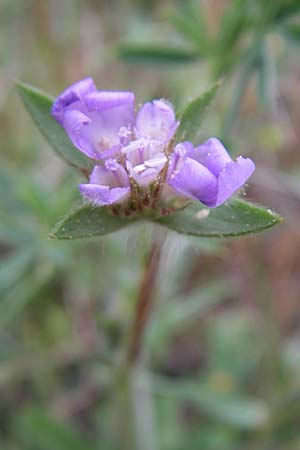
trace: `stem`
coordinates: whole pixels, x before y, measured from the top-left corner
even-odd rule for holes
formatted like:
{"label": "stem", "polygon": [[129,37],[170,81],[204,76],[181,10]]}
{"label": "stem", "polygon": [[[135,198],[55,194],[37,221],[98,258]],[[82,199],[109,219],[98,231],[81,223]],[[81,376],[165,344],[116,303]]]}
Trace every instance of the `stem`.
{"label": "stem", "polygon": [[128,362],[130,366],[135,366],[139,359],[142,347],[142,343],[148,321],[151,313],[154,297],[156,280],[158,272],[159,261],[161,252],[161,245],[158,241],[154,241],[150,250],[145,269],[140,285],[137,298],[137,304],[132,329],[132,333],[129,345],[128,358]]}
{"label": "stem", "polygon": [[141,359],[143,340],[151,312],[155,295],[155,288],[161,251],[161,244],[158,239],[153,242],[149,252],[146,258],[145,269],[138,289],[136,306],[128,343],[128,348],[125,354],[125,360],[119,368],[116,385],[116,398],[115,396],[116,420],[115,425],[116,433],[120,435],[122,448],[124,450],[157,450],[154,413],[150,375],[146,374]]}

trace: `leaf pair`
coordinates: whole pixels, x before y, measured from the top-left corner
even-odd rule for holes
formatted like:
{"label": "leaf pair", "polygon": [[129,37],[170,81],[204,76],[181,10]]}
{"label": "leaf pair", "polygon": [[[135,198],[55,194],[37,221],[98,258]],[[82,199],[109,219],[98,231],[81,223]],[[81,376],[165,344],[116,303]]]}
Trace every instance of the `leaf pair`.
{"label": "leaf pair", "polygon": [[[161,225],[179,233],[201,237],[220,237],[237,236],[262,231],[276,224],[281,220],[279,216],[273,212],[240,200],[234,200],[227,205],[223,205],[213,210],[204,209],[198,202],[193,202],[183,210],[167,215],[160,215],[157,211],[146,215],[123,217],[114,215],[109,207],[94,208],[90,205],[83,205],[67,216],[56,226],[51,234],[51,238],[64,239],[71,239],[104,235],[115,231],[142,220],[147,220]],[[91,161],[79,152],[72,144],[64,131],[53,118],[50,113],[53,99],[42,92],[26,84],[18,83],[17,87],[24,104],[40,131],[61,158],[70,165],[85,173],[91,168]],[[180,121],[180,125],[176,136],[179,142],[184,139],[193,141],[197,134],[202,123],[217,92],[220,82],[216,82],[203,95],[190,102],[183,112]]]}

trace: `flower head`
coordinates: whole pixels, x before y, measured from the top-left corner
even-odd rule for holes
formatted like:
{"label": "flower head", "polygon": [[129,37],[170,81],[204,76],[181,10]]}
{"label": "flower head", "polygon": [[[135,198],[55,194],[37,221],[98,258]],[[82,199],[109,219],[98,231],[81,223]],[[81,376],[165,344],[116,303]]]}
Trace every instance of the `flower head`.
{"label": "flower head", "polygon": [[145,103],[135,115],[134,104],[134,94],[130,92],[97,91],[92,79],[86,78],[65,90],[55,101],[52,108],[52,114],[65,130],[73,143],[79,150],[96,162],[88,183],[79,185],[80,191],[85,199],[97,206],[101,206],[127,202],[131,197],[136,201],[141,198],[154,196],[152,205],[157,204],[157,198],[167,191],[171,194],[200,201],[208,207],[216,207],[222,204],[238,189],[245,183],[255,169],[252,159],[239,157],[234,162],[218,138],[212,138],[196,148],[191,142],[182,142],[174,145],[174,137],[179,123],[176,119],[172,106],[163,99]]}

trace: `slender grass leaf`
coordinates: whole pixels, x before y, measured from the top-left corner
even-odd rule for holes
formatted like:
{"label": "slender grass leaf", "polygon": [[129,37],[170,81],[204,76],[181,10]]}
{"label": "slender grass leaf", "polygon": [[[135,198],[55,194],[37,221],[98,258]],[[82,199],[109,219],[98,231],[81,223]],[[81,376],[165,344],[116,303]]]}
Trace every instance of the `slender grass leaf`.
{"label": "slender grass leaf", "polygon": [[2,297],[0,304],[0,328],[1,330],[10,325],[30,302],[37,298],[41,291],[49,282],[53,275],[53,270],[51,266],[44,267],[42,266],[36,269],[33,273],[24,277],[7,293]]}
{"label": "slender grass leaf", "polygon": [[38,128],[42,134],[61,158],[66,162],[72,166],[81,169],[90,167],[90,161],[77,149],[73,145],[63,129],[55,120],[51,115],[50,112],[54,99],[41,91],[29,85],[19,82],[16,85],[21,98],[25,106]]}
{"label": "slender grass leaf", "polygon": [[154,351],[160,351],[165,350],[170,338],[176,333],[198,320],[215,306],[225,300],[226,296],[231,293],[233,288],[227,279],[219,279],[209,283],[194,291],[189,295],[184,294],[178,298],[172,297],[167,303],[163,303],[156,312],[154,319],[150,325],[147,335],[147,345]]}
{"label": "slender grass leaf", "polygon": [[184,110],[180,119],[180,125],[177,131],[176,136],[178,141],[187,140],[194,141],[206,116],[213,101],[221,84],[221,81],[217,81],[205,92],[199,97],[191,101]]}
{"label": "slender grass leaf", "polygon": [[173,64],[182,63],[192,62],[198,59],[200,56],[196,50],[167,46],[146,44],[144,45],[140,44],[140,45],[129,44],[119,47],[118,52],[121,57],[125,60],[130,62],[141,63]]}
{"label": "slender grass leaf", "polygon": [[[0,266],[0,293],[1,295],[6,291],[12,287],[30,270],[34,257],[34,250],[31,248],[25,248],[25,249],[13,254],[6,258],[1,261]],[[3,295],[0,299],[0,304],[3,299]]]}
{"label": "slender grass leaf", "polygon": [[206,209],[200,206],[199,202],[194,202],[179,212],[166,216],[153,219],[158,223],[171,229],[179,233],[201,237],[234,237],[263,231],[281,222],[281,217],[275,213],[253,204],[240,200],[233,200],[229,203],[221,206],[215,209]]}
{"label": "slender grass leaf", "polygon": [[51,232],[50,237],[56,239],[72,239],[97,236],[105,235],[112,232],[120,230],[138,219],[135,217],[126,218],[118,216],[114,216],[108,208],[104,207],[94,207],[90,205],[85,205],[80,207],[62,220],[56,226]]}
{"label": "slender grass leaf", "polygon": [[[207,53],[208,45],[207,34],[203,33],[203,30],[196,21],[189,17],[185,17],[184,15],[180,14],[174,14],[170,16],[170,19],[177,31],[181,33],[184,37],[193,41],[199,48],[199,54],[203,52]],[[205,38],[206,35],[206,40]]]}
{"label": "slender grass leaf", "polygon": [[154,388],[156,392],[166,396],[174,397],[174,399],[193,402],[195,404],[208,415],[217,419],[224,423],[229,424],[239,429],[256,429],[266,424],[269,418],[269,411],[265,402],[248,396],[238,392],[222,393],[214,391],[209,383],[189,381],[182,382],[170,381],[156,376],[154,379]]}

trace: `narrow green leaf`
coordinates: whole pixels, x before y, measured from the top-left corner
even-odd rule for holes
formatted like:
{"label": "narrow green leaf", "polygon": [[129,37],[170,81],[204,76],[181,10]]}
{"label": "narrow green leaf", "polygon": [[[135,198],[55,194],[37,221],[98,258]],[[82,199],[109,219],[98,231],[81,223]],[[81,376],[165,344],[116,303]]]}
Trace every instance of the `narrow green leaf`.
{"label": "narrow green leaf", "polygon": [[180,119],[180,125],[177,131],[176,136],[178,141],[187,140],[194,141],[207,114],[210,106],[217,93],[218,89],[221,85],[221,81],[217,81],[205,92],[199,97],[191,101],[184,110]]}
{"label": "narrow green leaf", "polygon": [[119,47],[118,52],[121,57],[125,60],[130,62],[141,63],[155,63],[160,64],[185,63],[194,61],[198,59],[199,55],[197,51],[183,48],[171,47],[156,45],[147,44],[143,45],[131,45],[130,44]]}
{"label": "narrow green leaf", "polygon": [[180,4],[175,13],[173,9],[171,13],[170,11],[169,19],[177,31],[184,37],[192,41],[200,50],[201,54],[205,53],[207,55],[211,46],[211,42],[209,34],[207,30],[205,14],[204,15],[203,7],[200,2],[192,0],[186,0]]}
{"label": "narrow green leaf", "polygon": [[29,85],[19,82],[16,85],[21,98],[25,106],[39,130],[53,148],[62,159],[69,164],[80,169],[89,167],[90,163],[87,157],[86,157],[77,149],[73,145],[63,129],[55,120],[51,115],[50,112],[54,99],[41,91]]}
{"label": "narrow green leaf", "polygon": [[158,223],[171,229],[179,233],[201,237],[234,237],[263,231],[282,221],[280,216],[271,211],[244,201],[238,200],[234,200],[229,203],[221,206],[215,209],[206,209],[197,202],[192,203],[184,209],[179,212],[162,217],[153,219]]}
{"label": "narrow green leaf", "polygon": [[265,401],[250,397],[239,392],[235,392],[221,393],[213,390],[209,383],[188,381],[182,382],[170,381],[161,377],[157,376],[154,379],[154,388],[156,393],[179,400],[188,400],[195,404],[208,415],[217,419],[224,423],[230,424],[238,429],[256,429],[265,425],[269,418],[269,411]]}
{"label": "narrow green leaf", "polygon": [[97,236],[105,235],[112,232],[117,231],[123,228],[137,220],[136,216],[127,218],[112,215],[114,214],[106,207],[94,207],[90,205],[85,205],[80,207],[62,220],[56,226],[51,232],[50,237],[56,239],[72,239]]}

